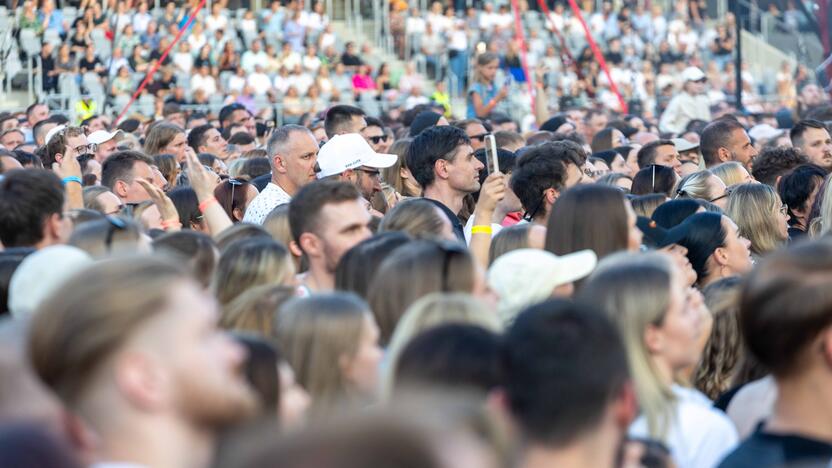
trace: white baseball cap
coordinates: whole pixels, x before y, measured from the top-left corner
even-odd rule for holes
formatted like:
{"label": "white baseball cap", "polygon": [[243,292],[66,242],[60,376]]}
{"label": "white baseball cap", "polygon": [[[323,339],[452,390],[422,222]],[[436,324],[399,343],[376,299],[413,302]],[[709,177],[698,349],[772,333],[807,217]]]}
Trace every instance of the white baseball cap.
{"label": "white baseball cap", "polygon": [[318,164],[320,171],[317,175],[318,179],[340,174],[349,169],[355,169],[363,166],[381,169],[389,167],[397,162],[398,156],[394,154],[388,154],[376,153],[360,134],[353,133],[335,136],[322,146],[318,154]]}
{"label": "white baseball cap", "polygon": [[753,127],[748,131],[748,135],[755,140],[761,140],[765,141],[777,138],[784,134],[785,130],[781,129],[777,129],[770,125],[765,123],[763,124],[759,124]]}
{"label": "white baseball cap", "polygon": [[45,144],[48,144],[55,135],[62,131],[66,128],[66,125],[58,125],[49,131],[46,135],[44,140]]}
{"label": "white baseball cap", "polygon": [[112,132],[109,132],[105,130],[98,130],[93,132],[87,136],[88,143],[99,145],[122,135],[122,130],[116,130]]}
{"label": "white baseball cap", "polygon": [[698,143],[691,142],[683,138],[674,138],[672,140],[677,151],[681,153],[684,152],[699,148],[700,144]]}
{"label": "white baseball cap", "polygon": [[685,69],[682,74],[682,77],[685,82],[694,81],[698,81],[707,77],[702,71],[702,70],[694,66],[692,66]]}
{"label": "white baseball cap", "polygon": [[556,287],[573,282],[587,276],[596,268],[597,256],[592,250],[584,250],[560,256],[544,250],[527,248],[511,251],[497,258],[488,270],[487,281],[491,289],[499,295],[499,314],[505,322],[511,321],[523,308],[549,298]]}

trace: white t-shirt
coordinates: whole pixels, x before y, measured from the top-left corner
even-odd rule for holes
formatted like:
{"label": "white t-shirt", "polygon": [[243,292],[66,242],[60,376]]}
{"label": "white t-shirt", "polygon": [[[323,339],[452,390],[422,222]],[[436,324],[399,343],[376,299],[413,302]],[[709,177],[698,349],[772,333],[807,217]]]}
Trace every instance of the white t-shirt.
{"label": "white t-shirt", "polygon": [[[724,413],[712,407],[710,400],[698,391],[675,385],[671,388],[677,399],[675,418],[663,441],[670,451],[677,468],[712,468],[718,466],[722,459],[735,449],[739,442],[736,428]],[[641,416],[633,422],[628,431],[631,437],[650,438],[646,418]]]}
{"label": "white t-shirt", "polygon": [[262,225],[266,218],[277,206],[291,202],[291,196],[271,181],[251,202],[247,208],[242,222]]}

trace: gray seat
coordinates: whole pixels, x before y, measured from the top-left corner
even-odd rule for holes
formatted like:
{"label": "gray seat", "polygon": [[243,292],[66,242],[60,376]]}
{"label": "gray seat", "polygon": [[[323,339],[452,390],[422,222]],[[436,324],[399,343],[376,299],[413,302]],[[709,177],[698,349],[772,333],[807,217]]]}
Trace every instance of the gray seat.
{"label": "gray seat", "polygon": [[43,41],[51,44],[55,47],[58,47],[62,42],[60,35],[57,31],[52,29],[47,29],[49,30],[44,31]]}
{"label": "gray seat", "polygon": [[34,30],[28,29],[22,29],[20,33],[19,41],[21,50],[31,57],[39,54],[42,46],[41,39],[37,35]]}

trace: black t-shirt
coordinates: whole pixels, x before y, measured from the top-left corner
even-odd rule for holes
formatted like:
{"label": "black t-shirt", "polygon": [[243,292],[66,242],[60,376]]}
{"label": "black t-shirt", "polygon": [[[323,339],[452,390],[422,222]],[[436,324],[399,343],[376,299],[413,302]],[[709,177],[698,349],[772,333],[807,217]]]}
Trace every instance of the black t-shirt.
{"label": "black t-shirt", "polygon": [[345,52],[342,55],[341,62],[346,66],[359,66],[363,65],[363,61],[360,57],[356,55],[352,55]]}
{"label": "black t-shirt", "polygon": [[89,71],[94,71],[97,66],[101,65],[100,61],[97,57],[93,57],[91,61],[86,58],[86,56],[79,61],[79,68],[82,73]]}
{"label": "black t-shirt", "polygon": [[773,468],[800,467],[825,467],[832,463],[832,444],[795,435],[784,435],[767,433],[763,430],[759,430],[745,441],[720,464],[718,468]]}
{"label": "black t-shirt", "polygon": [[450,221],[452,225],[455,236],[462,242],[465,243],[464,228],[458,216],[454,213],[445,205],[439,201],[427,198],[423,198],[432,203],[441,209],[446,215]]}
{"label": "black t-shirt", "polygon": [[[161,58],[163,51],[157,50],[153,50],[150,55],[149,58],[149,62],[152,62]],[[170,55],[169,55],[167,56],[166,56],[164,62],[163,60],[161,66],[166,66],[170,64],[172,59]]]}

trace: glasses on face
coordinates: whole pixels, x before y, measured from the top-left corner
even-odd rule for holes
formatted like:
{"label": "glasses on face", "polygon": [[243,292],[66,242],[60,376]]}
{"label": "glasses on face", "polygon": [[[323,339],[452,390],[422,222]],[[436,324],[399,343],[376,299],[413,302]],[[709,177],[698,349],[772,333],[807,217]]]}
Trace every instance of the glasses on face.
{"label": "glasses on face", "polygon": [[468,137],[472,140],[476,140],[480,142],[484,142],[484,139],[490,134],[488,133],[485,133],[481,134],[475,135]]}
{"label": "glasses on face", "polygon": [[731,195],[731,191],[730,189],[726,189],[725,193],[722,195],[717,197],[710,200],[707,200],[711,203],[715,203],[715,202],[726,198],[730,196]]}
{"label": "glasses on face", "polygon": [[380,171],[376,170],[372,170],[361,168],[359,168],[354,170],[364,173],[368,175],[368,177],[373,178],[378,178],[382,177]]}
{"label": "glasses on face", "polygon": [[98,145],[90,143],[90,144],[85,145],[81,145],[74,148],[77,154],[81,155],[94,153],[97,151]]}
{"label": "glasses on face", "polygon": [[111,251],[113,239],[115,231],[122,231],[126,230],[127,226],[126,222],[122,219],[116,216],[108,216],[107,219],[109,223],[107,234],[105,239],[105,243],[106,251],[109,252]]}
{"label": "glasses on face", "polygon": [[378,136],[372,136],[367,138],[374,144],[378,144],[383,141],[387,141],[388,137],[385,135],[382,135]]}

